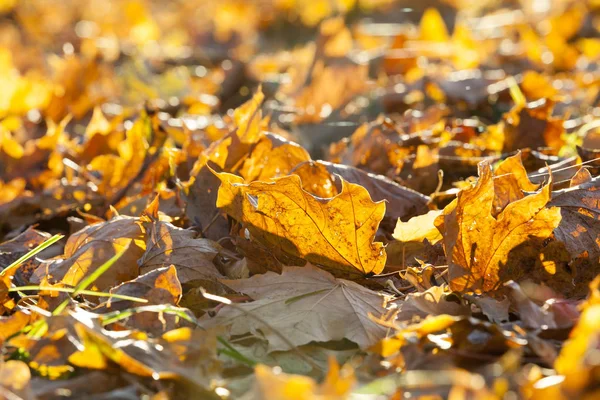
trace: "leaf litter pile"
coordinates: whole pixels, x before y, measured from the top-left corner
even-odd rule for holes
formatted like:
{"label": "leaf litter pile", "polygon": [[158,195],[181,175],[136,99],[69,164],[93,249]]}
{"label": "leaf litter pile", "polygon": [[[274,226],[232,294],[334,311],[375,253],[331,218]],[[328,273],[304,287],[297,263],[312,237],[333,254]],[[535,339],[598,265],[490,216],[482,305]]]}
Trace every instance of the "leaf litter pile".
{"label": "leaf litter pile", "polygon": [[4,1],[0,2],[0,322],[1,399],[87,398],[92,399],[444,399],[591,399],[600,397],[600,5],[593,0],[393,2],[384,0],[244,1],[76,1]]}

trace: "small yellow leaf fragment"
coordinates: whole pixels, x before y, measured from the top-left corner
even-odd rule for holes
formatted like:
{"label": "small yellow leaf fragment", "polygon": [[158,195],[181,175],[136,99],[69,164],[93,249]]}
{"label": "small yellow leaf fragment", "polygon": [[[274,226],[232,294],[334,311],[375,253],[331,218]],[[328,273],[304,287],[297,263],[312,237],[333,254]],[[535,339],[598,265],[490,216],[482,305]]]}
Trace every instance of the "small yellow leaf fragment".
{"label": "small yellow leaf fragment", "polygon": [[426,214],[414,217],[406,222],[398,221],[394,230],[393,237],[397,240],[403,242],[422,242],[426,239],[432,244],[437,242],[443,238],[434,223],[435,219],[442,214],[442,210],[432,210]]}

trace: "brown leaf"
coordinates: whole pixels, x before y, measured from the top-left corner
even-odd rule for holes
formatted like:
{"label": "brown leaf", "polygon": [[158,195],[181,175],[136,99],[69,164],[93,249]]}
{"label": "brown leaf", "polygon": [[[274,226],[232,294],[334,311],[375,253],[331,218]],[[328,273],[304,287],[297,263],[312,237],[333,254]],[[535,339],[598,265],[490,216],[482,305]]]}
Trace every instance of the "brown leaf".
{"label": "brown leaf", "polygon": [[296,175],[275,179],[271,182],[255,182],[245,185],[242,178],[226,173],[216,174],[222,181],[217,202],[217,206],[245,225],[255,239],[277,251],[318,264],[340,277],[355,277],[380,273],[384,268],[386,257],[382,243],[372,241],[385,211],[384,202],[373,203],[367,191],[363,187],[342,181],[343,191],[332,199],[320,199],[303,190],[300,178]]}
{"label": "brown leaf", "polygon": [[560,208],[562,218],[560,223],[554,231],[556,238],[562,241],[573,257],[578,256],[584,252],[588,252],[589,259],[594,263],[598,263],[600,255],[600,179],[596,178],[588,182],[580,185],[571,189],[567,189],[555,195],[548,205]]}
{"label": "brown leaf", "polygon": [[118,216],[106,222],[91,225],[70,236],[65,246],[64,253],[60,258],[41,264],[32,277],[32,282],[39,283],[46,275],[50,275],[53,280],[60,281],[67,285],[75,286],[84,278],[88,276],[126,246],[129,246],[125,252],[117,262],[94,282],[94,287],[101,291],[108,289],[123,282],[136,278],[140,272],[136,262],[142,255],[145,249],[143,232],[136,217]]}
{"label": "brown leaf", "polygon": [[[177,305],[182,296],[182,287],[177,277],[176,268],[172,265],[168,267],[155,269],[133,280],[124,283],[110,290],[111,294],[127,295],[148,300],[144,305]],[[123,323],[129,328],[151,333],[157,336],[167,331],[189,325],[189,322],[175,315],[168,314],[162,315],[156,312],[148,311],[140,311],[135,313]],[[110,298],[104,306],[94,310],[99,313],[112,312],[137,307],[141,304],[128,300]]]}
{"label": "brown leaf", "polygon": [[[8,266],[34,248],[42,243],[51,236],[46,233],[38,231],[32,228],[28,228],[25,232],[10,240],[0,244],[0,265],[4,267]],[[9,298],[7,290],[11,283],[20,286],[28,284],[31,275],[41,262],[35,258],[30,258],[19,265],[16,269],[5,274],[0,279],[0,316],[6,308],[10,309],[14,308],[14,301]]]}
{"label": "brown leaf", "polygon": [[549,237],[560,221],[560,209],[555,207],[545,208],[550,199],[550,185],[545,186],[538,193],[510,203],[496,218],[492,214],[492,208],[495,195],[491,169],[488,163],[481,163],[479,177],[476,185],[460,192],[457,199],[445,208],[443,216],[438,217],[436,224],[444,236],[444,244],[449,266],[450,286],[452,290],[461,292],[472,290],[487,292],[495,290],[502,281],[521,276],[525,271],[509,263],[509,252],[533,238],[543,239]]}
{"label": "brown leaf", "polygon": [[172,265],[176,268],[179,280],[183,283],[198,279],[213,281],[222,276],[213,263],[214,258],[219,254],[220,246],[216,243],[208,239],[196,239],[193,231],[176,227],[170,223],[156,220],[152,220],[144,223],[146,231],[146,250],[139,258],[140,273],[145,274],[156,269]]}
{"label": "brown leaf", "polygon": [[564,143],[561,135],[564,131],[562,119],[553,117],[551,115],[554,105],[550,100],[541,100],[523,107],[518,106],[505,116],[507,124],[505,128],[505,138],[503,152],[509,152],[525,148],[537,149],[539,147],[549,147],[556,153]]}
{"label": "brown leaf", "polygon": [[581,167],[576,173],[570,180],[570,187],[574,187],[588,182],[592,180],[592,176],[587,168]]}
{"label": "brown leaf", "polygon": [[[110,293],[115,294],[131,296],[148,300],[148,304],[166,304],[177,305],[181,297],[182,293],[181,285],[177,277],[176,268],[172,265],[168,267],[155,269],[132,280],[121,284],[111,289]],[[135,303],[128,300],[116,299],[110,299],[110,308],[117,306],[119,308],[123,307],[122,303],[126,303],[124,308],[128,308]]]}
{"label": "brown leaf", "polygon": [[437,315],[446,314],[456,316],[470,316],[470,309],[459,301],[451,301],[457,299],[452,299],[451,293],[446,291],[442,286],[433,286],[422,292],[408,294],[406,298],[402,301],[398,302],[398,312],[397,321],[400,323],[410,322],[414,317],[419,317],[424,318],[429,315]]}
{"label": "brown leaf", "polygon": [[[256,301],[239,305],[239,309],[227,308],[221,310],[215,318],[205,322],[216,326],[231,325],[231,334],[236,335],[250,332],[258,333],[268,341],[270,350],[288,350],[289,346],[273,330],[283,335],[296,347],[314,341],[321,342],[348,339],[356,343],[362,348],[372,345],[384,336],[386,329],[371,320],[369,314],[379,317],[385,311],[383,297],[377,293],[350,281],[336,279],[330,274],[311,265],[303,267],[285,267],[281,276],[271,272],[242,280],[221,280],[224,284],[239,292],[247,294]],[[248,314],[255,314],[269,324],[269,327],[253,318]]]}
{"label": "brown leaf", "polygon": [[204,236],[210,239],[217,240],[229,234],[229,228],[226,217],[223,216],[215,205],[217,200],[218,188],[221,181],[211,171],[207,166],[203,166],[194,177],[192,182],[184,196],[186,203],[186,215],[192,225],[196,226],[202,232]]}

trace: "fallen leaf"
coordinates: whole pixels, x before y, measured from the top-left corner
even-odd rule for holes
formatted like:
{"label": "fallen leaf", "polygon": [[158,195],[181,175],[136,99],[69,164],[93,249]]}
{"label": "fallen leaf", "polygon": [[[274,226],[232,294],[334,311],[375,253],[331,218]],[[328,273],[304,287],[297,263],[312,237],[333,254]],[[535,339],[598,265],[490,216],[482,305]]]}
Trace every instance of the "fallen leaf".
{"label": "fallen leaf", "polygon": [[[0,264],[3,268],[8,266],[51,237],[49,234],[36,230],[32,228],[28,228],[25,232],[10,240],[0,244]],[[24,285],[28,283],[31,275],[35,269],[39,265],[40,261],[35,258],[30,258],[19,265],[16,270],[11,273],[11,279],[17,285]],[[7,280],[4,276],[1,280]],[[15,275],[14,279],[12,275]]]}
{"label": "fallen leaf", "polygon": [[561,136],[564,130],[562,119],[551,116],[554,104],[551,100],[541,100],[525,106],[518,106],[505,116],[507,124],[505,127],[505,136],[503,152],[509,152],[521,149],[528,148],[535,149],[539,147],[549,147],[557,153],[564,142]]}
{"label": "fallen leaf", "polygon": [[[182,294],[182,290],[181,285],[177,277],[176,268],[172,265],[168,267],[155,269],[132,280],[121,284],[111,289],[109,293],[114,294],[125,295],[148,300],[150,304],[167,304],[176,305],[180,299]],[[135,304],[129,300],[115,299],[110,299],[110,308],[115,306],[122,308],[121,302],[129,306]]]}
{"label": "fallen leaf", "polygon": [[[317,164],[323,164],[332,175],[339,175],[345,181],[362,186],[367,190],[374,201],[386,201],[386,210],[384,221],[387,219],[392,224],[396,223],[397,219],[406,219],[423,213],[428,211],[427,205],[429,201],[429,198],[409,188],[404,187],[383,175],[378,175],[366,172],[354,167],[320,161],[316,161]],[[341,189],[339,179],[335,180],[338,187],[338,193]]]}
{"label": "fallen leaf", "polygon": [[444,214],[436,219],[436,224],[444,236],[444,245],[449,264],[450,289],[460,292],[471,290],[487,292],[497,289],[503,281],[518,277],[526,272],[509,263],[509,252],[532,238],[544,239],[550,236],[561,220],[560,209],[556,207],[545,208],[550,199],[550,184],[546,185],[537,193],[511,203],[495,218],[492,214],[492,208],[495,195],[491,169],[488,163],[481,163],[479,169],[479,177],[477,184],[460,192],[457,199],[444,209]]}
{"label": "fallen leaf", "polygon": [[573,188],[565,190],[553,195],[553,199],[549,202],[548,206],[559,207],[562,218],[560,223],[553,232],[556,238],[564,243],[570,253],[574,257],[586,252],[593,263],[599,263],[600,253],[600,179],[595,179]]}
{"label": "fallen leaf", "polygon": [[32,282],[39,283],[48,274],[52,280],[59,281],[67,285],[75,286],[83,279],[91,274],[98,268],[124,248],[128,246],[121,258],[106,272],[93,283],[93,287],[103,291],[123,282],[136,278],[139,274],[139,268],[136,263],[145,250],[144,237],[137,218],[122,216],[118,216],[108,221],[91,225],[70,236],[66,244],[63,256],[42,264],[37,268],[32,277]]}
{"label": "fallen leaf", "polygon": [[140,267],[140,273],[145,274],[156,269],[173,265],[177,271],[178,278],[183,283],[198,279],[213,281],[217,278],[222,277],[213,262],[214,258],[219,254],[220,246],[216,243],[208,239],[196,239],[193,231],[176,227],[169,222],[153,220],[143,223],[146,230],[146,250],[137,261]]}
{"label": "fallen leaf", "polygon": [[432,244],[437,242],[443,238],[434,223],[435,219],[443,212],[435,209],[425,214],[418,216],[412,218],[405,223],[398,219],[393,235],[394,239],[403,242],[421,242],[426,239]]}
{"label": "fallen leaf", "polygon": [[572,395],[576,397],[584,394],[586,388],[594,385],[599,367],[597,362],[592,355],[597,347],[599,331],[598,321],[600,320],[600,305],[598,302],[597,292],[600,281],[597,277],[590,286],[590,291],[595,294],[586,303],[580,318],[578,322],[569,335],[569,339],[562,348],[554,366],[558,374],[564,375],[564,380],[560,383],[563,390],[567,396]]}
{"label": "fallen leaf", "polygon": [[258,180],[262,181],[287,175],[292,171],[295,166],[303,162],[310,160],[310,156],[306,150],[299,145],[272,134],[268,134],[263,137],[255,146],[240,168],[239,173],[247,182],[257,181]]}
{"label": "fallen leaf", "polygon": [[518,153],[507,158],[498,165],[494,172],[494,189],[495,195],[493,207],[495,217],[499,213],[509,204],[525,197],[524,191],[531,192],[537,190],[539,186],[530,182],[528,178],[527,173],[522,163],[520,151]]}
{"label": "fallen leaf", "polygon": [[451,296],[451,293],[446,291],[442,286],[433,286],[423,292],[413,293],[409,293],[403,301],[397,303],[398,309],[397,318],[398,323],[409,322],[416,317],[424,318],[428,316],[447,314],[447,315],[460,316],[470,315],[470,310],[466,305],[461,303],[460,299],[456,296]]}
{"label": "fallen leaf", "polygon": [[[332,275],[313,266],[309,265],[303,267],[285,267],[281,275],[271,272],[242,280],[220,280],[224,284],[237,291],[248,295],[253,298],[253,302],[238,305],[236,309],[224,307],[215,318],[204,321],[215,326],[231,325],[230,335],[253,333],[265,338],[268,342],[270,351],[289,350],[289,343],[299,347],[312,341],[325,342],[346,339],[353,341],[362,348],[372,345],[385,335],[386,329],[369,319],[369,313],[377,317],[385,312],[384,299],[381,295],[350,281],[336,279]],[[268,326],[251,316],[254,314],[269,324]],[[281,335],[290,342],[283,341]]]}
{"label": "fallen leaf", "polygon": [[245,185],[242,178],[226,173],[217,173],[222,183],[218,194],[217,206],[224,209],[230,215],[247,226],[253,238],[270,247],[298,258],[303,258],[326,269],[339,277],[358,277],[382,272],[386,258],[382,243],[372,242],[379,224],[385,212],[385,204],[372,202],[369,194],[363,187],[343,181],[341,194],[329,199],[320,199],[303,190],[300,178],[296,175],[275,179],[271,182],[255,182]]}

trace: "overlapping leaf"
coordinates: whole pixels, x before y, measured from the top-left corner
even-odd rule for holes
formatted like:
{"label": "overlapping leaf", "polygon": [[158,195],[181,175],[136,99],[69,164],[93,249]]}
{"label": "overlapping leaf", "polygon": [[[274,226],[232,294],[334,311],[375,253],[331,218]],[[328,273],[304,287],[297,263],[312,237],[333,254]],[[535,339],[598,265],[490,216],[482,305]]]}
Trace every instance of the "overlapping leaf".
{"label": "overlapping leaf", "polygon": [[300,178],[295,175],[276,179],[271,182],[255,182],[245,185],[240,177],[222,172],[218,176],[222,183],[216,204],[234,218],[246,225],[255,239],[279,252],[303,259],[323,267],[338,277],[349,277],[380,273],[385,265],[386,255],[382,243],[373,242],[377,228],[385,212],[385,206],[383,202],[374,203],[365,189],[359,185],[343,182],[341,193],[330,199],[320,199],[303,190]]}
{"label": "overlapping leaf", "polygon": [[519,266],[520,260],[511,258],[520,246],[528,246],[528,241],[548,238],[561,221],[560,209],[556,207],[545,208],[550,199],[550,184],[544,186],[539,192],[508,204],[496,218],[491,214],[495,195],[491,167],[486,163],[482,163],[479,168],[479,177],[477,184],[460,192],[457,199],[445,208],[443,216],[438,217],[436,223],[444,236],[444,245],[449,264],[450,287],[457,291],[473,290],[487,292],[498,288],[502,281],[522,277],[526,271]]}
{"label": "overlapping leaf", "polygon": [[369,318],[369,314],[377,317],[385,312],[383,297],[379,294],[350,281],[335,279],[332,275],[313,266],[309,265],[304,267],[286,267],[280,276],[271,272],[242,280],[223,280],[222,282],[236,291],[249,295],[255,301],[232,308],[222,309],[213,320],[208,321],[212,325],[231,325],[231,335],[250,333],[258,334],[269,342],[269,350],[289,350],[289,345],[299,346],[313,341],[324,342],[347,339],[356,343],[362,348],[372,345],[385,335],[386,329]]}

